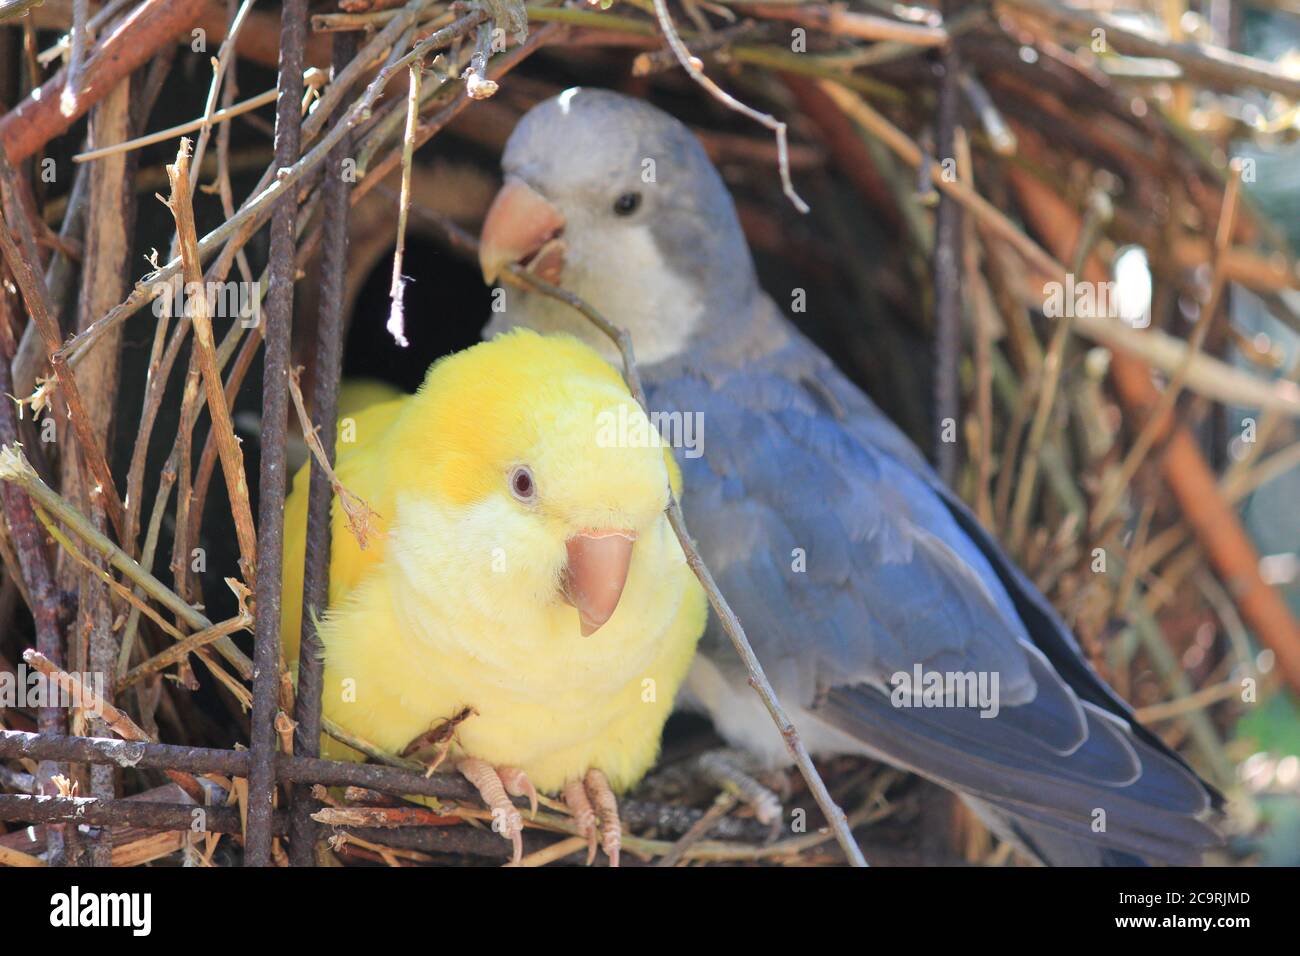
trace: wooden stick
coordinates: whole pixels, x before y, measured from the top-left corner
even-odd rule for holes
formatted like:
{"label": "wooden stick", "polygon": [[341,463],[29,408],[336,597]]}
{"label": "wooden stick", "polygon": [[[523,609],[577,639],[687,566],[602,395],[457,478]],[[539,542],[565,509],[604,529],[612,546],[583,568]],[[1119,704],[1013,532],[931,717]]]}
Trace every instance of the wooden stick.
{"label": "wooden stick", "polygon": [[138,149],[202,129],[206,125],[216,125],[276,101],[277,90],[271,89],[227,108],[216,111],[207,119],[202,117],[134,139],[97,149],[75,154],[72,158],[74,163],[84,163],[120,153]]}
{"label": "wooden stick", "polygon": [[122,79],[146,63],[162,47],[191,28],[207,4],[207,0],[144,0],[113,32],[98,43],[93,54],[85,65],[81,87],[76,93],[75,109],[69,115],[61,111],[60,104],[67,78],[67,69],[61,70],[0,118],[0,144],[14,164],[36,153],[50,140],[63,133]]}
{"label": "wooden stick", "polygon": [[250,587],[254,587],[256,578],[257,542],[242,454],[225,397],[207,299],[194,222],[189,176],[190,140],[182,139],[175,162],[166,168],[172,188],[171,197],[167,204],[175,219],[185,283],[196,290],[188,299],[195,338],[196,357],[203,379],[215,436],[225,478],[240,550],[243,573]]}
{"label": "wooden stick", "polygon": [[949,35],[943,27],[909,23],[869,14],[847,11],[842,4],[800,4],[789,6],[745,2],[736,4],[755,17],[789,21],[837,35],[865,40],[898,43],[924,48],[940,47],[948,43]]}

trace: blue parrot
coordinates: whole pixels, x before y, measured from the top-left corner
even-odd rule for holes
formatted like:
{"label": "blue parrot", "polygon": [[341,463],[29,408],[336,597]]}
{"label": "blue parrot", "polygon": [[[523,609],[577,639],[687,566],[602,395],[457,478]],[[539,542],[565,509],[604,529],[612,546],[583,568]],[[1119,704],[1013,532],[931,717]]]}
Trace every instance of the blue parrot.
{"label": "blue parrot", "polygon": [[[910,770],[960,794],[994,831],[1046,864],[1135,865],[1150,861],[1191,864],[1220,840],[1214,821],[1221,798],[1136,718],[1130,708],[1091,668],[1064,622],[899,429],[785,318],[761,287],[730,196],[698,140],[678,121],[644,101],[584,87],[545,100],[522,117],[503,152],[504,184],[484,222],[479,260],[489,285],[508,264],[519,263],[577,293],[631,334],[651,407],[683,466],[687,523],[708,566],[744,625],[762,666],[813,754],[862,754]],[[791,759],[718,621],[713,620],[683,690],[683,705],[704,711],[727,741],[773,768]],[[512,290],[501,294],[485,335],[519,325],[579,336],[617,359],[608,340],[566,305],[544,296]]]}

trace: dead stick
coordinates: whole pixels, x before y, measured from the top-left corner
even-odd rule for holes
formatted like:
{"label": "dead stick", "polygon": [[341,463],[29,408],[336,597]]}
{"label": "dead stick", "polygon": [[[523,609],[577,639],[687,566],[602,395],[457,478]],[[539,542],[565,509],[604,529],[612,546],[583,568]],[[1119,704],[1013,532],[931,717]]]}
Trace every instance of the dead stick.
{"label": "dead stick", "polygon": [[62,70],[30,94],[12,110],[0,117],[0,145],[15,163],[32,156],[53,138],[67,131],[73,123],[112,89],[122,79],[146,63],[159,49],[190,29],[206,5],[206,0],[144,0],[114,31],[97,44],[83,71],[83,81],[76,93],[75,110],[69,115],[61,111],[61,102],[67,79],[67,69]]}
{"label": "dead stick", "polygon": [[[22,236],[25,248],[21,252],[11,236],[4,215],[0,210],[0,247],[20,290],[29,315],[42,337],[64,399],[68,407],[69,418],[88,467],[99,487],[106,510],[119,535],[125,537],[124,508],[118,493],[102,446],[96,437],[74,376],[57,352],[61,341],[57,317],[53,312],[46,287],[35,271],[39,260],[26,235]],[[0,175],[6,180],[6,187],[14,181],[13,170],[0,152]]]}
{"label": "dead stick", "polygon": [[[9,567],[10,574],[21,577],[25,584],[35,625],[37,648],[52,659],[62,660],[62,637],[59,625],[59,598],[54,586],[50,562],[35,518],[33,504],[25,490],[3,481],[0,496],[19,567]],[[6,306],[0,298],[0,361],[0,441],[10,444],[16,442],[18,425],[15,406],[7,397],[12,386],[10,363],[13,347]],[[37,711],[37,727],[41,732],[60,733],[65,729],[66,713],[57,707],[43,707]],[[52,778],[63,770],[53,762],[42,760],[37,769],[37,792],[47,794],[56,793]],[[54,838],[53,857],[62,857],[62,838],[60,834]]]}
{"label": "dead stick", "polygon": [[[288,383],[294,286],[297,203],[293,194],[283,198],[275,208],[270,231],[269,275],[264,332],[265,339],[262,402],[262,451],[259,482],[259,511],[257,553],[259,568],[256,596],[254,695],[250,735],[252,761],[248,783],[248,823],[245,842],[245,866],[262,867],[270,865],[272,833],[271,822],[275,788],[274,761],[276,750],[274,724],[279,705],[281,589],[282,584],[284,505],[288,478],[285,446],[288,416]],[[300,162],[301,134],[302,68],[307,16],[307,0],[285,0],[282,16],[281,53],[277,86],[279,93],[275,130],[275,164],[285,170]]]}
{"label": "dead stick", "polygon": [[[72,699],[81,701],[81,709],[97,714],[110,729],[126,741],[152,742],[150,735],[136,724],[128,715],[101,697],[76,676],[63,670],[38,651],[29,649],[23,653],[23,661],[56,682],[64,693]],[[202,788],[192,774],[176,770],[167,770],[166,775],[196,799],[202,800]]]}
{"label": "dead stick", "polygon": [[194,290],[189,299],[197,359],[206,389],[207,400],[232,510],[245,578],[251,588],[255,583],[257,544],[242,453],[225,398],[199,255],[193,213],[189,175],[189,140],[182,138],[174,165],[166,166],[172,189],[168,204],[175,220],[185,282]]}

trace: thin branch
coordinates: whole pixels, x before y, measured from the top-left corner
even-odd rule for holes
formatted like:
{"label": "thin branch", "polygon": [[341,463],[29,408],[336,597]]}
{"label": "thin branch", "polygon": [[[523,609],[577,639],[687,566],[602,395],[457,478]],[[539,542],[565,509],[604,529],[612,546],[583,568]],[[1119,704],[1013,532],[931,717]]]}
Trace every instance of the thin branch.
{"label": "thin branch", "polygon": [[[191,627],[200,630],[211,628],[214,624],[150,573],[145,571],[120,548],[95,528],[91,522],[43,482],[16,445],[0,446],[0,480],[19,486],[37,503],[56,517],[87,545],[109,561],[111,565],[155,600],[175,613]],[[216,648],[247,680],[252,674],[252,662],[227,639],[216,643]]]}
{"label": "thin branch", "polygon": [[107,156],[134,150],[173,139],[178,136],[201,130],[208,126],[219,124],[259,108],[275,101],[277,93],[273,88],[232,106],[212,113],[210,117],[196,119],[124,142],[97,149],[74,154],[73,163],[82,163],[97,160]]}
{"label": "thin branch", "polygon": [[370,535],[375,532],[374,519],[379,517],[360,496],[351,491],[341,482],[332,466],[331,457],[323,447],[320,436],[320,427],[313,424],[305,406],[300,386],[301,366],[290,370],[289,387],[290,393],[306,443],[315,463],[325,474],[332,490],[347,519],[349,529],[362,550],[368,547]]}
{"label": "thin branch", "polygon": [[[124,537],[125,527],[123,505],[119,496],[102,446],[96,437],[73,373],[59,355],[60,336],[57,318],[44,283],[35,272],[39,259],[28,234],[19,234],[25,248],[21,252],[10,236],[9,225],[0,209],[0,251],[7,262],[21,292],[29,314],[44,341],[57,380],[68,408],[69,417],[86,464],[98,485],[98,493],[102,495],[105,508],[119,535]],[[14,208],[18,207],[14,172],[0,146],[0,175],[6,191],[15,196]]]}
{"label": "thin branch", "polygon": [[405,332],[404,295],[406,280],[402,274],[410,199],[412,161],[419,110],[422,70],[423,62],[417,61],[409,67],[406,121],[401,154],[401,193],[399,203],[397,229],[390,288],[390,312],[386,327],[398,345],[404,348],[409,345]]}
{"label": "thin branch", "polygon": [[171,197],[167,204],[175,219],[185,282],[194,291],[187,299],[195,338],[195,356],[205,384],[208,405],[231,504],[245,579],[252,588],[256,579],[257,542],[242,454],[225,397],[201,267],[194,223],[189,174],[189,139],[182,139],[175,162],[166,169],[172,186]]}
{"label": "thin branch", "polygon": [[655,13],[664,37],[683,68],[694,81],[725,106],[759,123],[774,132],[777,144],[779,170],[784,192],[791,202],[800,213],[808,213],[811,209],[796,192],[791,178],[788,151],[787,126],[776,118],[746,105],[729,94],[704,74],[699,60],[691,55],[674,26],[665,0],[653,0]]}
{"label": "thin branch", "polygon": [[192,633],[126,673],[118,682],[119,691],[143,679],[184,660],[190,654],[227,635],[251,628],[252,617],[245,608],[238,616],[216,624],[210,628]]}

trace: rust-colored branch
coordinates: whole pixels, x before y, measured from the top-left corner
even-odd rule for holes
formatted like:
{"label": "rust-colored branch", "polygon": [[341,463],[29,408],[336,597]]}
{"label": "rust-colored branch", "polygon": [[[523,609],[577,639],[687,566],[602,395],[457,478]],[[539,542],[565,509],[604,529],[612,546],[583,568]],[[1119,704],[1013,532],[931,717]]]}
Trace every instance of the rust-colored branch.
{"label": "rust-colored branch", "polygon": [[75,106],[70,114],[63,114],[61,107],[67,76],[66,68],[35,90],[14,109],[0,117],[0,143],[14,164],[38,152],[47,142],[67,131],[77,119],[115,87],[119,81],[146,63],[159,49],[193,27],[207,0],[145,0],[114,31],[97,44],[94,53],[87,61],[82,72],[80,88],[75,91]]}

